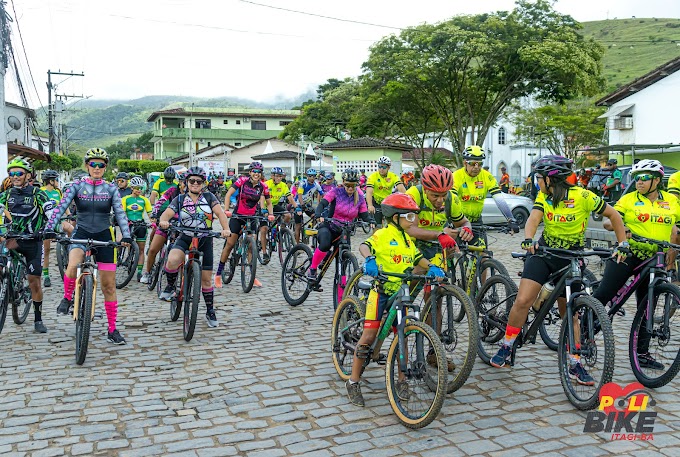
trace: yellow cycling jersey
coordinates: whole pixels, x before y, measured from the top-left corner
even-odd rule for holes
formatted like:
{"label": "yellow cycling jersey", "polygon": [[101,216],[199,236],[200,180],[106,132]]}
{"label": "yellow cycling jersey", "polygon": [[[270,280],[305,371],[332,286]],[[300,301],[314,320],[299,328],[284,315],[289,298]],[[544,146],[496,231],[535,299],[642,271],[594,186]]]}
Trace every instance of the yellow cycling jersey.
{"label": "yellow cycling jersey", "polygon": [[[376,258],[376,262],[379,268],[386,272],[403,273],[406,269],[414,266],[421,260],[422,256],[415,244],[406,233],[400,230],[391,223],[388,223],[386,227],[378,230],[364,242],[369,248],[371,252]],[[401,284],[401,279],[390,277],[390,281],[384,284],[384,289],[386,293],[391,294],[397,291]]]}
{"label": "yellow cycling jersey", "polygon": [[480,172],[476,177],[472,177],[466,172],[465,168],[460,168],[453,173],[453,191],[460,199],[463,213],[470,221],[474,222],[480,219],[483,209],[485,199],[488,193],[494,195],[501,192],[496,179],[491,173],[483,169]]}
{"label": "yellow cycling jersey", "polygon": [[394,187],[399,184],[403,184],[396,174],[388,171],[387,175],[383,178],[378,171],[373,173],[368,177],[366,184],[367,188],[373,188],[373,197],[374,205],[381,204],[382,200],[391,194]]}
{"label": "yellow cycling jersey", "polygon": [[[429,230],[437,231],[441,232],[447,221],[447,217],[454,222],[458,222],[464,218],[459,198],[452,192],[450,192],[451,195],[446,198],[444,207],[440,210],[435,210],[432,204],[426,196],[424,190],[421,195],[421,190],[420,186],[412,186],[405,192],[414,199],[421,209],[418,215],[418,227]],[[447,211],[446,204],[448,201],[449,207]]]}
{"label": "yellow cycling jersey", "polygon": [[585,243],[585,233],[591,212],[602,213],[607,204],[598,196],[590,191],[575,186],[570,188],[566,198],[555,205],[546,194],[540,191],[532,208],[543,212],[544,231],[542,236],[548,247],[569,249],[575,247],[583,247]]}
{"label": "yellow cycling jersey", "polygon": [[671,175],[668,181],[668,191],[670,192],[674,192],[678,194],[680,194],[680,171],[677,172]]}
{"label": "yellow cycling jersey", "polygon": [[287,184],[283,180],[278,184],[274,183],[272,178],[265,183],[269,189],[270,194],[272,202],[274,205],[278,204],[281,199],[290,196],[290,190]]}
{"label": "yellow cycling jersey", "polygon": [[[668,193],[659,191],[658,199],[652,202],[636,190],[621,197],[614,207],[622,216],[624,224],[633,234],[651,239],[669,242],[673,227],[680,219],[680,203],[675,197]],[[643,243],[630,239],[631,251],[640,258],[647,258],[657,252],[657,244]]]}

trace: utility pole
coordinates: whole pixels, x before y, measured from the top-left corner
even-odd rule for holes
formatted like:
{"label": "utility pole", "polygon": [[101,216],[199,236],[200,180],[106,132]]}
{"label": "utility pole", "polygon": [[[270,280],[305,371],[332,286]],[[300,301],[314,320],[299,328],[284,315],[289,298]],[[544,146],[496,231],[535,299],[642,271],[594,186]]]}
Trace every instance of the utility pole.
{"label": "utility pole", "polygon": [[6,169],[9,158],[8,157],[7,137],[5,131],[6,118],[4,113],[5,105],[5,76],[8,65],[8,58],[11,50],[10,33],[10,27],[8,21],[12,21],[5,11],[5,2],[0,2],[0,121],[0,179],[4,179],[7,175]]}
{"label": "utility pole", "polygon": [[[49,152],[50,154],[54,153],[56,149],[55,145],[54,122],[54,110],[52,102],[52,90],[56,89],[56,85],[52,83],[51,75],[70,76],[84,76],[84,73],[68,73],[59,71],[55,72],[48,70],[48,80],[47,84],[48,92],[48,126],[49,148]],[[55,98],[56,100],[56,93]]]}

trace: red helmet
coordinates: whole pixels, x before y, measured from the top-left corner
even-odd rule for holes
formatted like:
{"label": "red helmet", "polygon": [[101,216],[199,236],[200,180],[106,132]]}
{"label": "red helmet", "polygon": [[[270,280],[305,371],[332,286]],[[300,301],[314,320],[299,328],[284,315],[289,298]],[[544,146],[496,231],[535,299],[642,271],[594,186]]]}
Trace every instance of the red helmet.
{"label": "red helmet", "polygon": [[385,198],[381,203],[381,208],[383,215],[387,218],[391,218],[394,214],[419,213],[420,208],[413,198],[410,195],[401,193],[394,193]]}
{"label": "red helmet", "polygon": [[449,169],[439,165],[430,164],[423,168],[421,181],[424,189],[434,192],[448,192],[453,186],[453,179],[451,171]]}

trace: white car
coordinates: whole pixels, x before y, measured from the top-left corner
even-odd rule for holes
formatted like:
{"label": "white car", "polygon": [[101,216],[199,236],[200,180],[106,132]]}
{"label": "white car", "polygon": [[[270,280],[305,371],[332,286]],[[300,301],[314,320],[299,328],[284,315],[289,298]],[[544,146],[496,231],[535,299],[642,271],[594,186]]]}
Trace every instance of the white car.
{"label": "white car", "polygon": [[[512,194],[500,193],[506,201],[510,209],[520,228],[524,227],[531,211],[534,201],[529,198]],[[485,224],[494,224],[507,222],[505,218],[502,214],[492,197],[488,196],[485,200],[482,214],[482,218]]]}

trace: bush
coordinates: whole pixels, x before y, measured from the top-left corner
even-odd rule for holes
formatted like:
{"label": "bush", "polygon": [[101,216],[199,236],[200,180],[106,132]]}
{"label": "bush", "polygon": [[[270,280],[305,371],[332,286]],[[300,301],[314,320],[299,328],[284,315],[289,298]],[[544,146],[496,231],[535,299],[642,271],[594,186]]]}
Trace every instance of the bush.
{"label": "bush", "polygon": [[167,168],[168,163],[164,161],[148,160],[141,160],[119,159],[117,163],[118,170],[124,172],[140,174],[145,177],[147,173],[154,172],[161,172]]}

